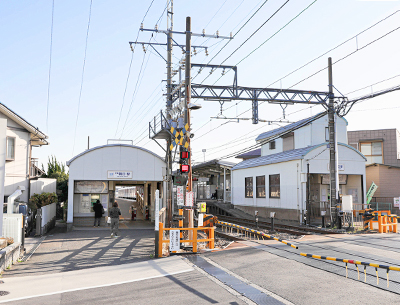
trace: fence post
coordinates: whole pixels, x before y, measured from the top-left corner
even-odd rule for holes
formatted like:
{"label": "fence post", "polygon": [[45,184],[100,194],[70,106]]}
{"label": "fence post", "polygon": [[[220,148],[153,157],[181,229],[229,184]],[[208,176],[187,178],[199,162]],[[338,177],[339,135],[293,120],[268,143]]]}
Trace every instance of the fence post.
{"label": "fence post", "polygon": [[211,241],[209,243],[209,247],[210,249],[214,249],[214,227],[211,227],[210,230],[209,238],[211,238]]}
{"label": "fence post", "polygon": [[195,253],[197,253],[197,228],[193,228],[192,233],[193,231],[193,243],[192,241],[193,251]]}
{"label": "fence post", "polygon": [[36,234],[37,236],[41,236],[42,235],[41,224],[42,220],[41,213],[42,215],[42,211],[41,209],[37,209],[36,220]]}
{"label": "fence post", "polygon": [[158,244],[159,242],[158,247],[158,256],[156,257],[161,258],[162,258],[163,240],[164,225],[161,221],[159,224],[159,237]]}

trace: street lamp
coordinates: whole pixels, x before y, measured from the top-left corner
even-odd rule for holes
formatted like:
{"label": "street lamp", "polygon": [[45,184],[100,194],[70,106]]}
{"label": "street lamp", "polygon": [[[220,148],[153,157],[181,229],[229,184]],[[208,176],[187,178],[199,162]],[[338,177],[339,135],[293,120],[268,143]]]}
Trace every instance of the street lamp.
{"label": "street lamp", "polygon": [[206,149],[202,149],[202,150],[204,157],[204,163],[205,161],[205,157]]}

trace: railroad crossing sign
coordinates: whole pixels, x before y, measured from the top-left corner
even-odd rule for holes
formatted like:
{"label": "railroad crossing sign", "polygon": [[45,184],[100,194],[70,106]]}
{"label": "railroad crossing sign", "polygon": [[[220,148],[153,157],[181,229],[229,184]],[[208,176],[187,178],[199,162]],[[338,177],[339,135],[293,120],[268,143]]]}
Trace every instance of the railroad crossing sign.
{"label": "railroad crossing sign", "polygon": [[170,150],[172,151],[175,146],[178,145],[182,145],[187,149],[189,145],[189,144],[186,140],[186,134],[189,129],[189,125],[187,123],[180,131],[177,129],[173,127],[171,127],[170,131],[173,136],[175,136],[175,138],[172,142],[170,146]]}

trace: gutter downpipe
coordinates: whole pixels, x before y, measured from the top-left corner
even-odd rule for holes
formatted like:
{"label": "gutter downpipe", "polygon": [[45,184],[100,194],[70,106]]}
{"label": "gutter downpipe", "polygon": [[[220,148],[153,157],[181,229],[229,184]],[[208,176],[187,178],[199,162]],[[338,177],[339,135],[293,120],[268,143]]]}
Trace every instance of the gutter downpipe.
{"label": "gutter downpipe", "polygon": [[23,186],[19,186],[15,192],[8,197],[7,202],[7,214],[13,214],[14,202],[17,198],[21,196],[23,191],[25,191],[25,187]]}

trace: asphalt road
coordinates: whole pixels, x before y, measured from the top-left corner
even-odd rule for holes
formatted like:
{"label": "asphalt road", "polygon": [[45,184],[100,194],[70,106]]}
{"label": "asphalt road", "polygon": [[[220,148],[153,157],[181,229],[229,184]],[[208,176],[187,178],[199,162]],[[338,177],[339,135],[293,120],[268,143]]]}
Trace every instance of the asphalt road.
{"label": "asphalt road", "polygon": [[274,255],[267,252],[250,247],[210,253],[205,254],[205,257],[225,268],[259,286],[278,295],[295,304],[304,305],[337,304],[345,305],[366,304],[399,304],[399,295],[375,287],[315,268],[306,265],[298,262]]}
{"label": "asphalt road", "polygon": [[69,304],[136,304],[140,305],[157,304],[169,305],[184,304],[223,304],[240,305],[246,303],[202,274],[195,270],[179,274],[118,285],[60,293],[10,302],[8,304],[28,305],[35,304],[48,305],[60,304],[64,305]]}

